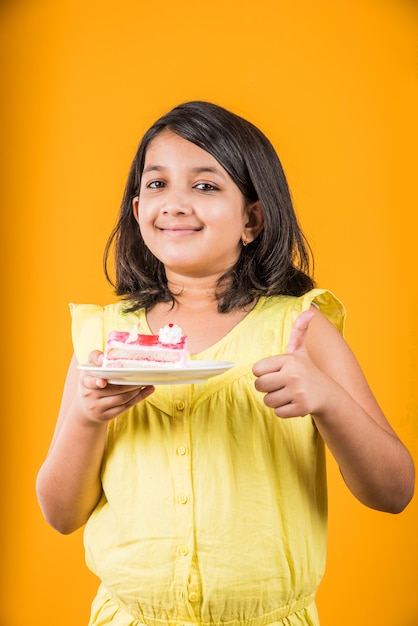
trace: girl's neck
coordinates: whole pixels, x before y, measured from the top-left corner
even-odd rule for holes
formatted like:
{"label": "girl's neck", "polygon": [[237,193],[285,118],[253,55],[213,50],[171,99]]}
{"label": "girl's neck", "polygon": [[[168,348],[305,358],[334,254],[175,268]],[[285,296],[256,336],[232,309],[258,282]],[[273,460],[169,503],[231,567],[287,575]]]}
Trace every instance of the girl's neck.
{"label": "girl's neck", "polygon": [[200,306],[217,308],[217,300],[216,295],[218,276],[209,276],[200,278],[176,277],[167,278],[167,283],[170,290],[174,295],[176,302],[174,308],[183,307],[198,307]]}

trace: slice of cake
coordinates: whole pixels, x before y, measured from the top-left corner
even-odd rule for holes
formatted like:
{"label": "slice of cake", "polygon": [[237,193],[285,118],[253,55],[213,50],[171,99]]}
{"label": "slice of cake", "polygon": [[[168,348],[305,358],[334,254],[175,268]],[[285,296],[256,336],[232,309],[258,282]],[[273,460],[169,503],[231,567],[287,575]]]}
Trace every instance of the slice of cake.
{"label": "slice of cake", "polygon": [[173,367],[184,367],[188,362],[187,339],[180,327],[174,324],[168,324],[161,328],[158,335],[139,334],[137,323],[131,332],[114,331],[110,332],[104,352],[103,367],[108,368],[140,368]]}

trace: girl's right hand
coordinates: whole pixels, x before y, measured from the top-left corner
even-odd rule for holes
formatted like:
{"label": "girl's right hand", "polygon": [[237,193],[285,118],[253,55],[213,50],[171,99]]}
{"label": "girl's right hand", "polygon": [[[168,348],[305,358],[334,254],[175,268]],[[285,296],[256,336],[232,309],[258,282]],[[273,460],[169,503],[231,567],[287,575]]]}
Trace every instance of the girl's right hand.
{"label": "girl's right hand", "polygon": [[[109,383],[105,378],[98,378],[82,371],[79,378],[79,382],[76,401],[79,405],[79,409],[87,420],[95,422],[105,422],[113,419],[120,414],[146,398],[154,392],[155,388],[151,385],[147,386],[139,385],[117,385]],[[102,366],[103,356],[103,352],[96,350],[89,354],[88,363],[97,367]]]}

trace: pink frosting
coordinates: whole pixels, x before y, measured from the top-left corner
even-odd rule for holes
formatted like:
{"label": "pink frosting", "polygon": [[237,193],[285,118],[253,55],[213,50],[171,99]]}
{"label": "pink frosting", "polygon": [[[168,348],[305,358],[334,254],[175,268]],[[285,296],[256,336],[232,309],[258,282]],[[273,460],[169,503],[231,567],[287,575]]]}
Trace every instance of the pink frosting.
{"label": "pink frosting", "polygon": [[127,349],[130,345],[135,346],[164,346],[180,350],[184,349],[186,342],[186,336],[182,337],[180,342],[175,344],[163,344],[159,341],[159,337],[156,335],[138,335],[136,339],[127,343],[126,342],[130,334],[129,332],[117,331],[110,332],[107,344],[110,347],[123,343]]}

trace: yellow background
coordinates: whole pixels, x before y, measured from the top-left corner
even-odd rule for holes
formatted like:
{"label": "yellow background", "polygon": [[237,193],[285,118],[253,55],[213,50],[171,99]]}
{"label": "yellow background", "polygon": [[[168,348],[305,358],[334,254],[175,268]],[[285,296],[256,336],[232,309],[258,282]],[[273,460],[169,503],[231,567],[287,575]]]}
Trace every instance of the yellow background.
{"label": "yellow background", "polygon": [[[34,488],[36,472],[47,451],[59,405],[63,381],[71,353],[68,301],[105,303],[114,299],[101,271],[103,246],[115,219],[130,162],[142,133],[161,112],[186,99],[210,99],[254,121],[272,139],[284,164],[300,219],[315,252],[317,282],[335,292],[348,306],[347,335],[386,414],[417,460],[417,327],[416,266],[418,51],[417,4],[411,0],[259,0],[249,3],[231,0],[194,1],[4,0],[1,4],[1,147],[2,379],[3,408],[0,443],[2,524],[0,626],[83,626],[97,582],[84,566],[81,531],[64,538],[46,525],[37,506]],[[317,599],[323,626],[416,626],[418,622],[418,512],[416,500],[398,517],[367,510],[348,493],[331,458],[329,462],[330,520],[328,568]]]}

